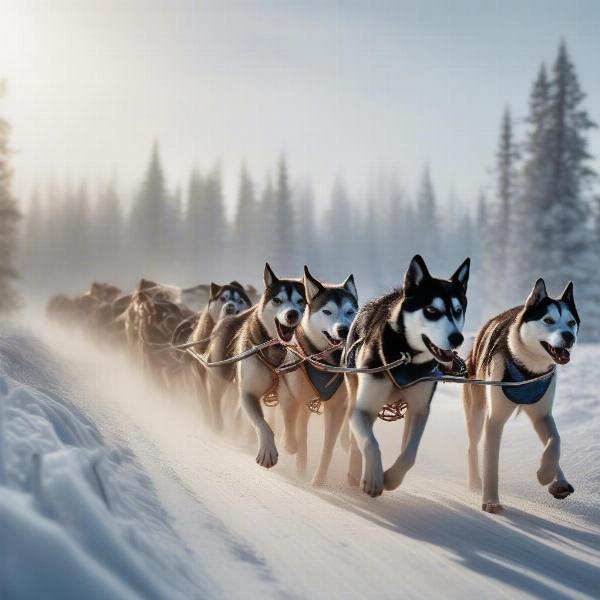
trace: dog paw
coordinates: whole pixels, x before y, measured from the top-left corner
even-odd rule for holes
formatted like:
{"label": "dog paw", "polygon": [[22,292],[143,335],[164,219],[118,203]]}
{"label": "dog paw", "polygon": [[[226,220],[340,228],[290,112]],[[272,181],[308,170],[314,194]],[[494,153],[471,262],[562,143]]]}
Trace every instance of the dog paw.
{"label": "dog paw", "polygon": [[311,486],[315,488],[321,488],[326,487],[327,483],[325,477],[321,476],[316,476],[312,479],[311,484]]}
{"label": "dog paw", "polygon": [[505,510],[503,506],[501,504],[497,503],[488,502],[482,504],[482,510],[485,512],[492,514],[502,514]]}
{"label": "dog paw", "polygon": [[574,492],[574,487],[564,479],[559,480],[555,481],[549,486],[548,491],[554,498],[559,499],[564,499]]}
{"label": "dog paw", "polygon": [[542,464],[537,472],[537,478],[540,484],[544,486],[550,484],[553,480],[555,476],[556,472],[556,468],[553,466],[546,466]]}
{"label": "dog paw", "polygon": [[268,469],[276,465],[278,460],[278,452],[276,448],[274,443],[270,443],[272,444],[267,444],[260,447],[256,460],[257,464]]}
{"label": "dog paw", "polygon": [[379,496],[382,494],[384,487],[384,480],[382,471],[378,473],[371,471],[366,473],[361,483],[361,489],[369,496],[374,498]]}

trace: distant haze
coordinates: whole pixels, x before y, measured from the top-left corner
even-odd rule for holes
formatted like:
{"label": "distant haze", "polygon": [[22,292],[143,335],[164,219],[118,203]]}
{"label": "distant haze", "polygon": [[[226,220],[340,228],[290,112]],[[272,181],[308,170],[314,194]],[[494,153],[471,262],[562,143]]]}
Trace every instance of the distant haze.
{"label": "distant haze", "polygon": [[[473,200],[479,188],[489,188],[501,114],[508,103],[517,117],[524,116],[531,82],[542,60],[553,62],[561,36],[567,41],[593,118],[600,119],[600,71],[599,1],[411,2],[219,2],[128,0],[47,1],[2,0],[0,26],[0,77],[8,81],[8,96],[2,110],[12,124],[16,192],[26,198],[35,185],[51,178],[90,181],[115,175],[121,188],[128,192],[141,180],[154,138],[159,140],[170,186],[186,185],[190,168],[195,165],[206,171],[221,159],[230,201],[242,161],[259,178],[273,167],[282,152],[287,156],[292,178],[313,183],[320,199],[328,195],[335,178],[343,178],[350,189],[362,191],[381,173],[396,173],[407,190],[414,191],[424,163],[428,160],[441,203],[453,189],[460,201]],[[600,156],[600,136],[593,132],[591,151]]]}

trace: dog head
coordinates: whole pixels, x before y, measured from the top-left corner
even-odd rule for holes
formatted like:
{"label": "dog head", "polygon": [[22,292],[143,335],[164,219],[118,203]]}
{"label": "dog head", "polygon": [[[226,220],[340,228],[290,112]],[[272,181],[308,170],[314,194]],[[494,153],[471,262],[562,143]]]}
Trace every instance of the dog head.
{"label": "dog head", "polygon": [[265,288],[259,304],[258,315],[263,325],[270,335],[278,335],[282,341],[288,342],[292,339],[295,329],[302,318],[305,308],[305,292],[303,283],[299,280],[293,279],[279,279],[274,273],[270,266],[266,262],[264,273],[264,280]]}
{"label": "dog head", "polygon": [[555,299],[548,296],[544,280],[540,278],[536,282],[519,316],[519,336],[527,350],[541,361],[550,359],[557,364],[567,364],[570,359],[570,353],[577,340],[580,320],[576,307],[573,292],[573,282],[568,283],[559,299]]}
{"label": "dog head", "polygon": [[466,259],[448,280],[432,278],[421,256],[417,255],[411,261],[404,278],[402,300],[391,313],[390,326],[398,332],[403,331],[408,345],[415,353],[414,362],[425,362],[433,359],[447,365],[453,361],[453,350],[460,346],[464,339],[462,332],[467,304],[466,296],[470,265],[470,258]]}
{"label": "dog head", "polygon": [[358,300],[353,275],[349,275],[343,283],[336,285],[325,284],[316,279],[305,265],[304,270],[304,283],[307,305],[302,321],[302,328],[312,343],[318,348],[325,348],[330,345],[339,343],[347,338],[350,327],[358,309]]}
{"label": "dog head", "polygon": [[230,284],[220,285],[213,283],[210,286],[210,293],[208,305],[208,310],[214,322],[216,322],[225,316],[234,315],[245,310],[251,306],[251,302],[242,285],[233,280]]}

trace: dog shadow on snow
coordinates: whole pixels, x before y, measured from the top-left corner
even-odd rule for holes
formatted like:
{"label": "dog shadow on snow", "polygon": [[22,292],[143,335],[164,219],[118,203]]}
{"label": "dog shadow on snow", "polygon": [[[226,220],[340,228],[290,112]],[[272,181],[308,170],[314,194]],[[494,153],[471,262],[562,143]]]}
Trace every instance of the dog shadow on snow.
{"label": "dog shadow on snow", "polygon": [[[449,551],[466,567],[479,574],[509,584],[514,588],[539,597],[565,599],[577,594],[597,597],[600,587],[600,569],[586,561],[585,554],[600,556],[600,537],[595,533],[584,531],[509,507],[503,516],[489,515],[479,510],[467,508],[461,502],[450,500],[442,502],[402,492],[389,494],[374,501],[356,490],[336,494],[317,492],[322,499],[344,510],[348,510],[380,526],[400,535],[432,544]],[[575,547],[583,559],[576,558],[563,551]],[[568,590],[568,595],[553,585],[553,583]]]}

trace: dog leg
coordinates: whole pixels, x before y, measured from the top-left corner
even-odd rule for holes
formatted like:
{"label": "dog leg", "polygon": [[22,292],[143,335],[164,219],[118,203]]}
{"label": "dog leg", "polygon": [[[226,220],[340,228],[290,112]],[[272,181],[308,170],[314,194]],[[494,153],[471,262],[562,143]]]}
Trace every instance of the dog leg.
{"label": "dog leg", "polygon": [[278,455],[273,432],[265,420],[259,397],[250,392],[242,390],[240,394],[241,404],[245,412],[255,429],[258,438],[259,446],[259,450],[255,461],[261,466],[266,468],[270,468],[277,464],[278,459]]}
{"label": "dog leg", "polygon": [[469,471],[468,482],[469,488],[473,491],[481,491],[482,487],[482,483],[479,470],[479,461],[478,448],[482,435],[485,417],[486,404],[485,403],[485,388],[479,386],[463,385],[463,399],[469,444],[468,449],[468,463]]}
{"label": "dog leg", "polygon": [[563,499],[570,495],[574,490],[573,486],[567,481],[559,465],[560,457],[560,437],[552,414],[540,414],[535,405],[527,411],[532,421],[534,428],[544,447],[539,468],[537,472],[537,478],[541,485],[546,485],[551,484],[548,489],[549,493],[557,499]]}
{"label": "dog leg", "polygon": [[388,400],[390,396],[390,383],[386,379],[367,376],[359,376],[359,380],[356,398],[356,404],[350,418],[350,426],[362,455],[362,464],[361,489],[371,497],[377,497],[383,493],[383,471],[380,448],[373,432],[373,426],[378,413]]}
{"label": "dog leg", "polygon": [[350,431],[350,449],[348,470],[347,477],[348,484],[351,486],[359,486],[362,470],[362,455],[358,446],[356,439]]}
{"label": "dog leg", "polygon": [[325,484],[328,470],[331,462],[334,447],[336,442],[346,414],[345,397],[338,400],[335,397],[324,403],[324,423],[323,446],[319,465],[312,481],[312,486],[321,486]]}
{"label": "dog leg", "polygon": [[279,406],[282,413],[284,424],[284,446],[286,451],[290,454],[295,454],[298,449],[298,443],[296,435],[296,430],[298,413],[300,406],[298,401],[292,395],[284,384],[280,383],[278,391],[279,401]]}
{"label": "dog leg", "polygon": [[484,424],[485,437],[484,444],[483,488],[482,509],[487,512],[494,513],[499,513],[504,510],[499,501],[498,485],[499,453],[503,429],[506,422],[515,409],[515,405],[504,397],[501,391],[493,390],[491,396]]}
{"label": "dog leg", "polygon": [[298,444],[296,456],[296,466],[298,474],[303,475],[305,474],[307,466],[307,446],[308,424],[311,414],[307,407],[301,406],[298,411],[297,420],[296,438]]}
{"label": "dog leg", "polygon": [[211,418],[210,423],[215,432],[221,432],[223,429],[223,420],[221,408],[221,401],[227,384],[216,376],[212,376],[208,382],[208,397],[209,401]]}
{"label": "dog leg", "polygon": [[409,407],[407,411],[402,451],[394,464],[384,473],[384,485],[387,490],[393,490],[400,486],[407,472],[414,466],[421,439],[429,417],[432,388],[430,384],[416,386],[410,393]]}
{"label": "dog leg", "polygon": [[346,413],[344,417],[341,430],[339,435],[340,443],[341,447],[346,451],[350,451],[351,437],[349,423],[349,419]]}

